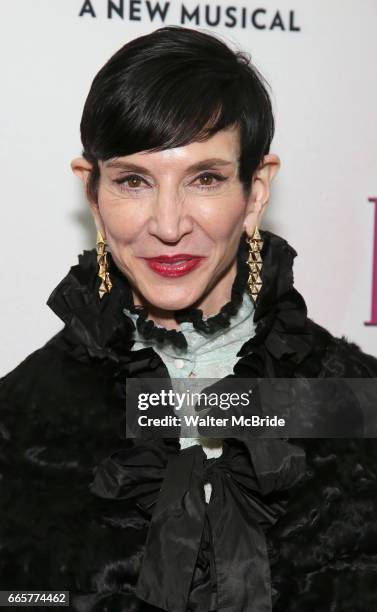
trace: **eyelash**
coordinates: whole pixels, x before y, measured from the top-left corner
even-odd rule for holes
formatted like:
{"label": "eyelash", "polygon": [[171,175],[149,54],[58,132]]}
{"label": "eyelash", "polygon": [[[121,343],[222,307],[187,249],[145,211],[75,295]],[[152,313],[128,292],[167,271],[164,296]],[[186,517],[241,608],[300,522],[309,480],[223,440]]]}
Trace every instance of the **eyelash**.
{"label": "eyelash", "polygon": [[[222,175],[211,172],[205,172],[195,178],[194,181],[196,181],[204,177],[211,177],[217,180],[219,182],[214,185],[200,185],[198,189],[208,191],[216,189],[219,187],[219,183],[223,182],[228,179]],[[140,180],[146,183],[145,179],[143,179],[140,175],[134,174],[130,174],[114,180],[116,184],[121,186],[123,190],[136,192],[140,190],[140,187],[126,187],[125,184],[130,180],[135,178]]]}

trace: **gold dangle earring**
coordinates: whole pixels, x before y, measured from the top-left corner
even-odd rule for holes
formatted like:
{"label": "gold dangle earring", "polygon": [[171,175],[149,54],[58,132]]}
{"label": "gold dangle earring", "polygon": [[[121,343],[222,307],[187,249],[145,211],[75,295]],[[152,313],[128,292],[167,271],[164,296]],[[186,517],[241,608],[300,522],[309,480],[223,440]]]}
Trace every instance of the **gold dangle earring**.
{"label": "gold dangle earring", "polygon": [[247,262],[249,267],[249,271],[248,284],[251,296],[255,305],[259,293],[262,286],[262,282],[260,274],[262,267],[261,251],[263,246],[263,239],[262,241],[257,225],[251,237],[247,237],[246,241],[249,246],[249,253]]}
{"label": "gold dangle earring", "polygon": [[98,269],[98,275],[101,280],[101,284],[99,290],[99,294],[100,300],[105,294],[110,293],[112,287],[112,283],[109,275],[108,268],[107,256],[106,247],[106,243],[101,234],[100,231],[97,231],[97,236],[96,245]]}

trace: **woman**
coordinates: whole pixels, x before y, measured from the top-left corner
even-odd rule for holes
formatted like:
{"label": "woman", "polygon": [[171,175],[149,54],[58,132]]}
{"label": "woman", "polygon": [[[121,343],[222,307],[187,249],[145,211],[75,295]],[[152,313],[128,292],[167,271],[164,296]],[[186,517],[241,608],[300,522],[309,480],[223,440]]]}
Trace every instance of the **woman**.
{"label": "woman", "polygon": [[[70,609],[79,611],[260,612],[317,612],[333,610],[371,611],[376,609],[376,443],[361,439],[274,439],[239,437],[149,437],[130,439],[125,428],[126,380],[137,380],[142,391],[153,378],[163,388],[172,378],[219,378],[222,385],[260,378],[376,378],[377,360],[343,337],[338,339],[307,317],[305,301],[293,286],[294,249],[282,237],[259,228],[280,159],[269,151],[274,129],[270,100],[261,76],[242,52],[235,53],[213,36],[185,28],[166,27],[128,43],[113,56],[95,77],[80,121],[84,156],[72,161],[72,169],[83,181],[98,233],[96,250],[86,251],[49,297],[48,304],[65,324],[64,329],[1,380],[2,481],[0,589],[71,591]],[[332,413],[344,415],[343,397],[331,397]]]}

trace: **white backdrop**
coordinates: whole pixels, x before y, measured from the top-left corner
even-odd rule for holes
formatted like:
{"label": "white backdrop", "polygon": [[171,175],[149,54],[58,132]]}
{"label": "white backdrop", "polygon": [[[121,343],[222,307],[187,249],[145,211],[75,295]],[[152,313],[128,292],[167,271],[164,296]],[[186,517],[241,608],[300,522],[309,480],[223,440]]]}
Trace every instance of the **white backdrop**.
{"label": "white backdrop", "polygon": [[[377,88],[376,53],[377,3],[373,0],[272,0],[257,1],[190,0],[158,3],[167,6],[165,24],[180,24],[182,11],[191,12],[198,6],[199,27],[218,33],[250,52],[255,63],[272,86],[277,128],[272,150],[280,156],[282,164],[262,226],[286,238],[299,253],[295,261],[295,285],[307,301],[309,316],[336,335],[344,334],[367,352],[377,355],[377,325],[364,325],[371,320],[373,260],[377,267],[377,247],[374,253],[374,203],[367,200],[377,196],[377,131],[376,110]],[[0,374],[7,372],[61,328],[62,324],[45,304],[49,294],[76,261],[78,252],[94,246],[95,234],[78,179],[71,174],[70,160],[81,153],[79,125],[83,104],[94,75],[116,49],[132,38],[164,25],[158,15],[150,19],[156,0],[93,0],[91,4],[82,0],[4,0],[0,2],[1,88],[1,159],[2,181],[1,228],[1,261]],[[219,26],[213,28],[204,21],[206,5],[213,20],[218,6],[222,15]],[[107,11],[111,4],[119,9],[109,19]],[[254,9],[265,9],[253,16],[260,29],[251,24]],[[195,28],[195,22],[186,20],[184,25]],[[229,26],[231,13],[235,20],[234,28]]]}

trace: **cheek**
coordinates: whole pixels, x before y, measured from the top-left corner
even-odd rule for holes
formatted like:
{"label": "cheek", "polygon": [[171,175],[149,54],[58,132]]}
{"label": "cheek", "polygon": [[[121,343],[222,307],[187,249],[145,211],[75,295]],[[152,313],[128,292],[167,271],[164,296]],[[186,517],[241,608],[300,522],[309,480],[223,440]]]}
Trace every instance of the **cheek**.
{"label": "cheek", "polygon": [[246,209],[246,200],[240,195],[237,197],[220,198],[208,203],[207,201],[206,205],[201,207],[200,216],[201,222],[208,232],[212,237],[220,240],[229,238],[234,234],[238,234],[244,222]]}
{"label": "cheek", "polygon": [[145,226],[145,215],[142,209],[143,207],[137,204],[117,198],[104,195],[98,198],[99,211],[106,233],[107,241],[112,248],[131,243],[139,236]]}

